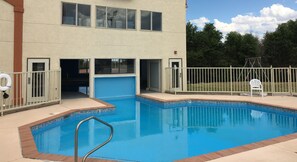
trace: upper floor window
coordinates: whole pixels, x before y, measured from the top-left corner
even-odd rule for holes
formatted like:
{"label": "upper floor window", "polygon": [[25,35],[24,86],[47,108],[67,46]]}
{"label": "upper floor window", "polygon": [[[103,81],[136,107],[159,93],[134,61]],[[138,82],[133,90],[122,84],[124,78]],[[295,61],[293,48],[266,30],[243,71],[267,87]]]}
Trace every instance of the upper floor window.
{"label": "upper floor window", "polygon": [[97,6],[96,9],[96,26],[99,27],[109,28],[128,29],[135,29],[136,27],[135,22],[136,14],[136,10],[127,9],[117,8],[105,7],[101,6]]}
{"label": "upper floor window", "polygon": [[145,11],[141,11],[141,29],[144,30],[163,31],[162,30],[162,13],[158,12]]}
{"label": "upper floor window", "polygon": [[91,6],[89,5],[78,4],[70,3],[62,3],[62,24],[72,25],[83,26],[90,26],[91,24],[90,14]]}

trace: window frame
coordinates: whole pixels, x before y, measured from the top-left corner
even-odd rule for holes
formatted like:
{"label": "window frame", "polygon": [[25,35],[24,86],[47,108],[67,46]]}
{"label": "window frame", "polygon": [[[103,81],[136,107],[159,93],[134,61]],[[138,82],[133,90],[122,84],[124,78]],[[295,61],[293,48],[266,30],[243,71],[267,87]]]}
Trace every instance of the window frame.
{"label": "window frame", "polygon": [[[102,76],[107,75],[105,76],[118,75],[136,75],[136,59],[134,58],[95,58],[94,61],[94,75],[98,75]],[[110,73],[96,73],[96,60],[109,60],[110,62],[110,70],[109,68]],[[128,72],[129,71],[128,68],[128,63],[127,66],[127,71],[126,73],[121,73],[121,60],[133,60],[133,72]],[[116,62],[118,66],[117,69],[118,72],[117,73],[113,73],[112,71],[113,67],[113,60],[117,60],[117,62]]]}
{"label": "window frame", "polygon": [[[135,9],[126,9],[126,30],[137,30],[137,10]],[[135,15],[134,16],[134,24],[135,28],[134,29],[132,28],[128,28],[128,10],[133,11],[134,11]]]}
{"label": "window frame", "polygon": [[[152,12],[150,11],[145,10],[141,10],[140,13],[140,18],[141,16],[140,21],[141,21],[140,24],[141,25],[140,29],[144,31],[151,31],[152,29]],[[142,12],[149,12],[150,14],[150,21],[149,19],[150,23],[150,29],[143,29],[142,26]]]}
{"label": "window frame", "polygon": [[[163,28],[163,16],[162,12],[155,12],[151,12],[151,27],[152,25],[151,30],[153,31],[157,31],[161,32]],[[154,30],[153,28],[154,24],[154,20],[153,16],[154,18],[154,13],[156,14],[160,14],[161,15],[160,20],[161,18],[160,26],[160,30]]]}
{"label": "window frame", "polygon": [[[61,2],[61,25],[70,26],[76,26],[77,22],[77,4],[72,2]],[[75,24],[74,25],[72,24],[64,24],[63,21],[63,10],[64,4],[74,4],[75,6]]]}
{"label": "window frame", "polygon": [[[113,7],[103,6],[95,5],[96,11],[95,20],[96,18],[95,28],[104,29],[108,29],[123,30],[137,30],[137,10],[135,9],[125,8],[117,7]],[[125,24],[126,22],[125,28],[116,28],[108,27],[108,22],[107,18],[108,12],[107,13],[108,8],[120,9],[124,9],[125,11],[125,17],[126,15]],[[100,7],[105,8],[105,22],[104,27],[100,26],[97,26],[97,8]],[[136,11],[135,12],[135,17],[134,19],[135,27],[134,29],[132,28],[128,28],[128,10]]]}
{"label": "window frame", "polygon": [[[91,28],[92,24],[92,5],[88,4],[84,4],[71,2],[63,2],[62,0],[61,5],[61,25],[65,26],[69,26],[84,27]],[[90,7],[90,25],[88,26],[84,26],[78,25],[78,5],[85,5]],[[64,24],[63,21],[63,4],[74,4],[75,6],[75,22],[74,26],[73,24]]]}
{"label": "window frame", "polygon": [[[96,5],[95,7],[96,11],[95,13],[96,13],[95,18],[96,22],[95,20],[95,28],[101,28],[102,29],[107,28],[107,6],[100,6]],[[100,7],[105,8],[105,14],[104,18],[105,16],[104,22],[104,26],[103,27],[101,26],[97,26],[97,8]]]}
{"label": "window frame", "polygon": [[[140,21],[141,21],[140,24],[142,24],[142,14],[141,14],[143,11],[146,12],[150,12],[150,29],[142,29],[142,26],[140,26],[140,29],[143,31],[147,31],[162,32],[163,30],[163,13],[161,12],[152,11],[144,10],[140,10]],[[161,22],[160,27],[161,25],[161,30],[153,30],[153,13],[156,13],[161,14]]]}

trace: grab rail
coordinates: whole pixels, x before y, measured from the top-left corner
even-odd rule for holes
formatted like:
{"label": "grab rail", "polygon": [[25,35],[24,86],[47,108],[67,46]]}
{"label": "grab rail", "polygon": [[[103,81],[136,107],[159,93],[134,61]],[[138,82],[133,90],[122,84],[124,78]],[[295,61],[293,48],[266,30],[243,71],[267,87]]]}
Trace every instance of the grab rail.
{"label": "grab rail", "polygon": [[75,145],[74,156],[74,161],[77,162],[78,162],[78,131],[81,125],[82,124],[87,121],[93,119],[109,127],[110,129],[110,134],[108,139],[104,142],[96,147],[90,151],[84,156],[82,161],[85,162],[85,161],[88,157],[90,155],[108,143],[112,139],[113,135],[113,129],[112,125],[111,125],[104,121],[99,119],[94,116],[90,116],[92,117],[89,117],[79,122],[76,128],[75,133],[75,142],[74,140]]}

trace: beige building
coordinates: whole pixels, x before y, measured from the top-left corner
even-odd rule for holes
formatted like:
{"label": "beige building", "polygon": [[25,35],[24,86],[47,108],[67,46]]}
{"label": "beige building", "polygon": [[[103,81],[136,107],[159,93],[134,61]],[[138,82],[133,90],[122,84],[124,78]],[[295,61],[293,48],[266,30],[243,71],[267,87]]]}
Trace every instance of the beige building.
{"label": "beige building", "polygon": [[[186,66],[186,0],[62,0],[0,0],[0,28],[1,32],[0,39],[0,72],[37,71],[57,70],[61,68],[62,74],[62,91],[84,91],[91,97],[101,98],[119,96],[128,96],[132,94],[138,94],[142,91],[165,91],[166,82],[165,67],[179,67]],[[175,81],[175,88],[181,88],[183,80]]]}

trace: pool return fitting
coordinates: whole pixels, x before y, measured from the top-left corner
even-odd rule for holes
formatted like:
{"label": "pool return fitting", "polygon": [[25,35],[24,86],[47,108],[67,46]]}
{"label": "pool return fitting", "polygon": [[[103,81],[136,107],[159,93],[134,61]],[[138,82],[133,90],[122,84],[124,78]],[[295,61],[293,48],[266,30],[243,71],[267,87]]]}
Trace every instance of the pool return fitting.
{"label": "pool return fitting", "polygon": [[9,99],[9,95],[5,92],[11,88],[11,84],[12,82],[11,78],[8,74],[2,73],[0,73],[0,84],[2,79],[6,79],[6,84],[5,86],[1,86],[1,83],[0,86],[0,90],[3,94],[3,96],[2,100],[3,106],[0,108],[2,108],[1,112],[1,116],[3,116],[3,109],[6,105],[5,106],[5,101],[8,97]]}

